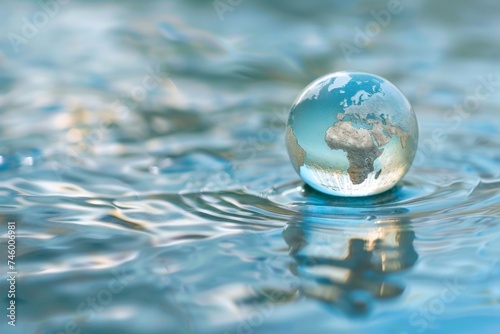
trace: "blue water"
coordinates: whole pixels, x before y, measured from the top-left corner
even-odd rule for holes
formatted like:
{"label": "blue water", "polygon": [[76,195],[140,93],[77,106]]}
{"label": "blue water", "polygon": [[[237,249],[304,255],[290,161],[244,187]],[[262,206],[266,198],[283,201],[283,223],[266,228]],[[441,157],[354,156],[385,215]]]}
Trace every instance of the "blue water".
{"label": "blue water", "polygon": [[[1,219],[0,282],[0,333],[245,333],[498,333],[500,329],[500,86],[498,33],[500,8],[498,1],[407,1],[388,19],[388,1],[351,1],[337,4],[331,1],[221,1],[229,7],[214,7],[213,1],[72,1],[48,8],[35,1],[5,0],[0,5],[0,215]],[[421,144],[413,167],[396,189],[365,199],[328,197],[303,185],[288,160],[284,143],[284,127],[293,99],[309,82],[324,74],[348,68],[382,75],[401,88],[413,105],[419,121]],[[7,221],[16,223],[16,327],[7,324]],[[359,37],[364,29],[373,29],[368,37]]]}

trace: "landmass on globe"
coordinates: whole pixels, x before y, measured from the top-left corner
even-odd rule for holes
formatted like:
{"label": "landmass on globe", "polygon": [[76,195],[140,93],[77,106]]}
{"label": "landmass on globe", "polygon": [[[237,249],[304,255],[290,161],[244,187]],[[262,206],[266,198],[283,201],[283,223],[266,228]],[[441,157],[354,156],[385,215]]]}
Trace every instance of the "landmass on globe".
{"label": "landmass on globe", "polygon": [[[392,135],[396,135],[400,140],[402,147],[405,148],[408,135],[403,129],[392,124],[389,119],[384,119],[382,115],[375,116],[375,119],[364,119],[365,123],[370,125],[371,129],[360,128],[356,128],[351,121],[343,121],[344,115],[338,114],[339,121],[335,122],[332,126],[327,129],[325,136],[325,140],[328,146],[332,149],[339,149],[346,152],[349,165],[347,171],[353,184],[360,184],[364,182],[370,173],[374,172],[374,161],[383,154],[384,149],[380,147],[388,143],[391,139]],[[375,179],[380,175],[381,171],[382,170],[378,170]],[[385,123],[381,120],[385,120]]]}

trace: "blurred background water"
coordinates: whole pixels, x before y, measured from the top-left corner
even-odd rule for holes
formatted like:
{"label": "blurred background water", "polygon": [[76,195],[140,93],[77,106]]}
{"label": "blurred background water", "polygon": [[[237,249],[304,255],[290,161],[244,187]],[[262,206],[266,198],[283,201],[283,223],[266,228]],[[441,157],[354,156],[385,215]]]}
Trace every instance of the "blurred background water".
{"label": "blurred background water", "polygon": [[[0,148],[1,284],[1,333],[470,333],[497,333],[500,329],[500,133],[500,88],[499,57],[500,5],[495,0],[464,1],[402,0],[399,6],[393,1],[236,1],[41,1],[5,0],[0,5]],[[420,125],[420,149],[413,167],[397,188],[378,196],[362,199],[327,197],[303,185],[287,159],[283,132],[288,110],[296,95],[312,80],[324,74],[345,69],[367,71],[386,77],[400,87],[414,106]],[[6,324],[7,221],[17,222],[17,327]]]}

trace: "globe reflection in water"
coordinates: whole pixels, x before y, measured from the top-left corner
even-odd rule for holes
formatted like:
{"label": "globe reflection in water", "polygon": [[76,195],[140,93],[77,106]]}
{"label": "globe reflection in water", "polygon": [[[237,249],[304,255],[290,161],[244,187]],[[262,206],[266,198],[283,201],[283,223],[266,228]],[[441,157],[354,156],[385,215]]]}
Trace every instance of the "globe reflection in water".
{"label": "globe reflection in water", "polygon": [[393,298],[402,294],[404,288],[403,284],[394,283],[393,274],[413,266],[417,260],[418,256],[413,245],[415,234],[409,227],[409,221],[395,219],[391,222],[386,221],[379,225],[375,223],[372,228],[364,229],[347,229],[343,230],[319,228],[313,221],[307,218],[289,223],[282,236],[289,247],[290,254],[294,260],[290,270],[301,279],[300,290],[301,294],[330,304],[352,315],[362,315],[368,312],[373,301],[378,299]]}

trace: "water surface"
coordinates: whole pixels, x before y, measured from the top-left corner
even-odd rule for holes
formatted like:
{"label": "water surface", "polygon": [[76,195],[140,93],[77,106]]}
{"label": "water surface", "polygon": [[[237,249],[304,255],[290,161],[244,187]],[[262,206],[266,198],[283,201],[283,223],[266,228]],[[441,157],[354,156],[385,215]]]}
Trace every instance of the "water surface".
{"label": "water surface", "polygon": [[[403,1],[403,8],[360,45],[358,35],[389,3],[384,1],[354,1],[338,4],[328,1],[244,1],[219,15],[211,1],[72,1],[58,7],[57,13],[28,37],[23,35],[23,17],[30,21],[43,9],[36,1],[9,1],[0,3],[0,156],[0,214],[5,237],[7,221],[17,222],[17,268],[18,272],[17,327],[8,326],[2,314],[1,333],[160,333],[470,333],[498,333],[500,308],[500,185],[499,50],[498,39],[500,6],[494,1]],[[293,99],[312,80],[327,73],[350,68],[382,75],[398,85],[414,106],[420,125],[420,149],[413,167],[396,189],[365,199],[327,197],[303,185],[288,161],[284,143],[284,124]],[[5,268],[2,263],[1,310],[7,306]],[[12,33],[25,38],[16,51]],[[354,53],[344,53],[341,45],[350,45]],[[4,262],[6,245],[3,238],[1,254]]]}

